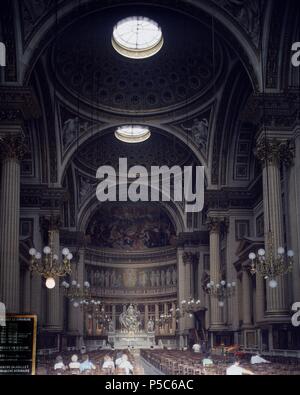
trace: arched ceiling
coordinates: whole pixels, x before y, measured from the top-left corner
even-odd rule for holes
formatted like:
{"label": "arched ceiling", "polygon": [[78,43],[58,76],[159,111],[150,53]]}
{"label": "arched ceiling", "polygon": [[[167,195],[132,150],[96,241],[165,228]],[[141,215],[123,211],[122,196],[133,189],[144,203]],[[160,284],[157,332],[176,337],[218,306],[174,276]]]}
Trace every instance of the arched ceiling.
{"label": "arched ceiling", "polygon": [[190,149],[176,138],[169,135],[165,135],[157,130],[153,129],[150,138],[142,143],[134,144],[130,144],[119,141],[114,135],[113,131],[110,131],[101,138],[90,138],[87,143],[80,147],[74,156],[74,163],[77,168],[94,177],[96,173],[97,169],[100,165],[109,165],[117,169],[119,158],[128,158],[128,168],[138,164],[145,167],[149,170],[151,166],[161,166],[165,165],[171,167],[175,165],[182,166],[197,162]]}
{"label": "arched ceiling", "polygon": [[[215,36],[215,48],[213,44],[213,38],[211,26],[207,27],[203,22],[186,15],[168,9],[141,6],[137,7],[125,6],[106,9],[79,19],[55,39],[56,44],[52,49],[52,70],[57,70],[58,81],[64,87],[65,94],[70,94],[93,106],[116,113],[134,113],[161,112],[168,109],[174,109],[184,106],[188,103],[204,96],[214,86],[218,85],[218,79],[226,73],[225,61],[227,45]],[[160,52],[153,57],[137,61],[123,57],[114,50],[111,43],[112,27],[121,19],[137,13],[152,18],[160,24],[164,37],[164,45]]]}

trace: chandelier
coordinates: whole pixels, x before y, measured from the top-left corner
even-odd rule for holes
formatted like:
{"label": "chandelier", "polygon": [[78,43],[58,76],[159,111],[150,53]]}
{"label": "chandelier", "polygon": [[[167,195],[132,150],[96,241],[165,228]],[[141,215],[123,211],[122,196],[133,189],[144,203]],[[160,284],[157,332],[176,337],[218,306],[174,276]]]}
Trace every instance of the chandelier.
{"label": "chandelier", "polygon": [[91,294],[90,285],[88,281],[85,281],[83,287],[75,280],[73,280],[70,285],[67,281],[63,281],[61,285],[64,289],[65,295],[73,303],[73,307],[78,308],[76,307],[88,305],[91,303]]}
{"label": "chandelier", "polygon": [[264,277],[267,280],[269,280],[269,287],[273,288],[277,287],[278,283],[275,278],[279,276],[282,276],[292,271],[294,262],[294,254],[293,250],[288,250],[286,254],[284,247],[279,247],[276,255],[274,251],[274,245],[273,234],[270,230],[267,235],[267,252],[262,248],[258,250],[257,254],[250,252],[249,257],[251,261],[250,268],[250,273],[253,275],[257,273]]}
{"label": "chandelier", "polygon": [[170,312],[173,318],[175,317],[176,319],[184,317],[187,313],[191,319],[196,311],[197,312],[200,308],[200,304],[201,304],[200,300],[195,300],[194,298],[190,298],[187,300],[182,300],[179,305],[173,309],[171,307]]}
{"label": "chandelier", "polygon": [[49,246],[45,246],[43,249],[43,255],[34,248],[32,248],[28,251],[31,257],[29,270],[32,272],[36,272],[42,276],[46,279],[46,286],[48,289],[52,289],[56,286],[55,279],[57,277],[62,277],[66,275],[71,273],[71,261],[73,257],[68,248],[63,248],[62,251],[63,258],[61,260],[58,255],[54,253],[53,242],[53,231],[50,230],[48,233],[49,237]]}
{"label": "chandelier", "polygon": [[224,300],[228,298],[233,296],[235,294],[236,284],[235,282],[228,283],[224,280],[223,280],[219,282],[221,283],[216,283],[213,281],[208,282],[205,289],[205,292],[211,296],[218,299],[219,308],[220,307],[224,307]]}

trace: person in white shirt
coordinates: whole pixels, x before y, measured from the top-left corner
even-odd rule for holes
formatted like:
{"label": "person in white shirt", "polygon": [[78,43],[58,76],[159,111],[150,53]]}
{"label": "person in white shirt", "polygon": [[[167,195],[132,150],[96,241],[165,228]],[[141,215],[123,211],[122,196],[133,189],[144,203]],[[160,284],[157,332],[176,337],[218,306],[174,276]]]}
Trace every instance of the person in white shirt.
{"label": "person in white shirt", "polygon": [[201,348],[200,344],[196,344],[198,343],[194,344],[192,347],[192,351],[193,349],[194,353],[200,353],[201,349]]}
{"label": "person in white shirt", "polygon": [[270,363],[270,362],[266,360],[259,356],[261,355],[257,354],[251,357],[251,364],[269,363]]}
{"label": "person in white shirt", "polygon": [[204,359],[202,360],[202,364],[204,367],[207,366],[212,366],[214,364],[213,361],[209,355],[206,355]]}
{"label": "person in white shirt", "polygon": [[123,354],[122,357],[122,359],[119,365],[117,366],[121,369],[123,369],[125,370],[125,374],[128,375],[133,373],[133,366],[128,360],[128,356],[125,354]]}
{"label": "person in white shirt", "polygon": [[64,370],[62,371],[66,370],[66,366],[64,365],[63,360],[61,356],[57,356],[55,366],[54,364],[54,368],[55,372],[57,370]]}
{"label": "person in white shirt", "polygon": [[237,361],[235,363],[226,369],[226,375],[244,375],[242,374],[249,375],[253,375],[255,374],[251,371],[244,368],[240,366],[239,367],[240,363],[241,362]]}
{"label": "person in white shirt", "polygon": [[70,370],[79,370],[80,368],[80,362],[78,362],[78,357],[75,353],[71,358],[71,363],[70,361],[69,366]]}
{"label": "person in white shirt", "polygon": [[104,362],[102,366],[102,369],[104,369],[109,372],[108,373],[112,374],[113,373],[115,369],[115,365],[112,359],[109,355],[105,355],[104,358]]}

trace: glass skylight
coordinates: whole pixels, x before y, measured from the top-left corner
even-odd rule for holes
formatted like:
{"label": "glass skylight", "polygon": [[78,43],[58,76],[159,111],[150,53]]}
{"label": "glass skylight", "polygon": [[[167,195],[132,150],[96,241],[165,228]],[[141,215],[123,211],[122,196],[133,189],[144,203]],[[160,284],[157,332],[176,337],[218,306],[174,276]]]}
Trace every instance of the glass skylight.
{"label": "glass skylight", "polygon": [[120,127],[115,131],[115,135],[117,139],[124,142],[131,143],[137,143],[142,142],[146,140],[151,136],[151,132],[147,126],[133,125],[125,125]]}
{"label": "glass skylight", "polygon": [[126,57],[137,59],[147,58],[157,53],[163,47],[163,35],[160,26],[154,21],[145,17],[137,16],[132,17],[121,20],[114,28],[112,38],[112,44],[117,52]]}

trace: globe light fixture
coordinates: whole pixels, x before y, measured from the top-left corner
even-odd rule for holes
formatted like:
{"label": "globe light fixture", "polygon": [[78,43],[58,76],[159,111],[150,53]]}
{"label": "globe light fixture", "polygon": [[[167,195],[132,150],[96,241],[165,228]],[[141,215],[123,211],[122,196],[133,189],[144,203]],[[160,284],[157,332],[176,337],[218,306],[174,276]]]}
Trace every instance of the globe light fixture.
{"label": "globe light fixture", "polygon": [[292,250],[288,250],[285,254],[285,249],[280,246],[277,250],[277,255],[274,251],[274,247],[273,234],[270,230],[267,235],[267,252],[262,248],[258,249],[257,254],[251,251],[248,257],[251,262],[250,265],[250,273],[253,275],[257,273],[264,277],[268,282],[269,287],[273,289],[277,287],[278,283],[276,279],[278,276],[282,276],[292,271],[294,262],[294,253]]}
{"label": "globe light fixture", "polygon": [[70,285],[67,281],[63,281],[61,284],[64,290],[65,296],[70,299],[70,300],[73,304],[73,307],[78,308],[79,306],[82,307],[91,303],[91,291],[89,282],[87,281],[84,282],[83,287],[81,287],[81,285],[78,281],[74,280],[72,280]]}
{"label": "globe light fixture", "polygon": [[114,27],[112,37],[112,46],[118,53],[125,57],[135,59],[144,59],[152,56],[159,52],[163,45],[164,41],[162,32],[160,26],[154,21],[148,18],[141,16],[133,16],[120,20]]}
{"label": "globe light fixture", "polygon": [[125,125],[117,128],[115,132],[115,137],[119,140],[123,142],[130,143],[139,143],[147,140],[151,135],[150,129],[146,126],[136,125]]}
{"label": "globe light fixture", "polygon": [[58,255],[54,253],[53,238],[53,231],[50,230],[48,233],[49,241],[49,246],[45,246],[43,249],[43,254],[39,252],[34,248],[29,248],[29,254],[31,257],[29,270],[32,272],[36,272],[46,279],[46,283],[45,284],[48,289],[52,289],[56,286],[55,278],[64,276],[71,273],[71,261],[74,257],[67,247],[62,250],[62,257],[61,261]]}
{"label": "globe light fixture", "polygon": [[188,315],[191,319],[195,313],[201,309],[201,302],[199,299],[189,298],[188,300],[182,299],[184,300],[180,301],[179,306],[170,309],[169,312],[171,314],[172,318],[176,318],[177,319],[183,317],[188,314]]}
{"label": "globe light fixture", "polygon": [[230,297],[234,296],[236,288],[236,282],[231,282],[227,283],[225,280],[221,280],[220,283],[216,283],[213,281],[208,282],[206,285],[205,292],[211,296],[215,298],[217,298],[219,307],[224,307],[224,301]]}
{"label": "globe light fixture", "polygon": [[45,284],[48,289],[53,289],[55,286],[56,285],[55,280],[53,277],[49,277],[48,279],[47,277]]}

